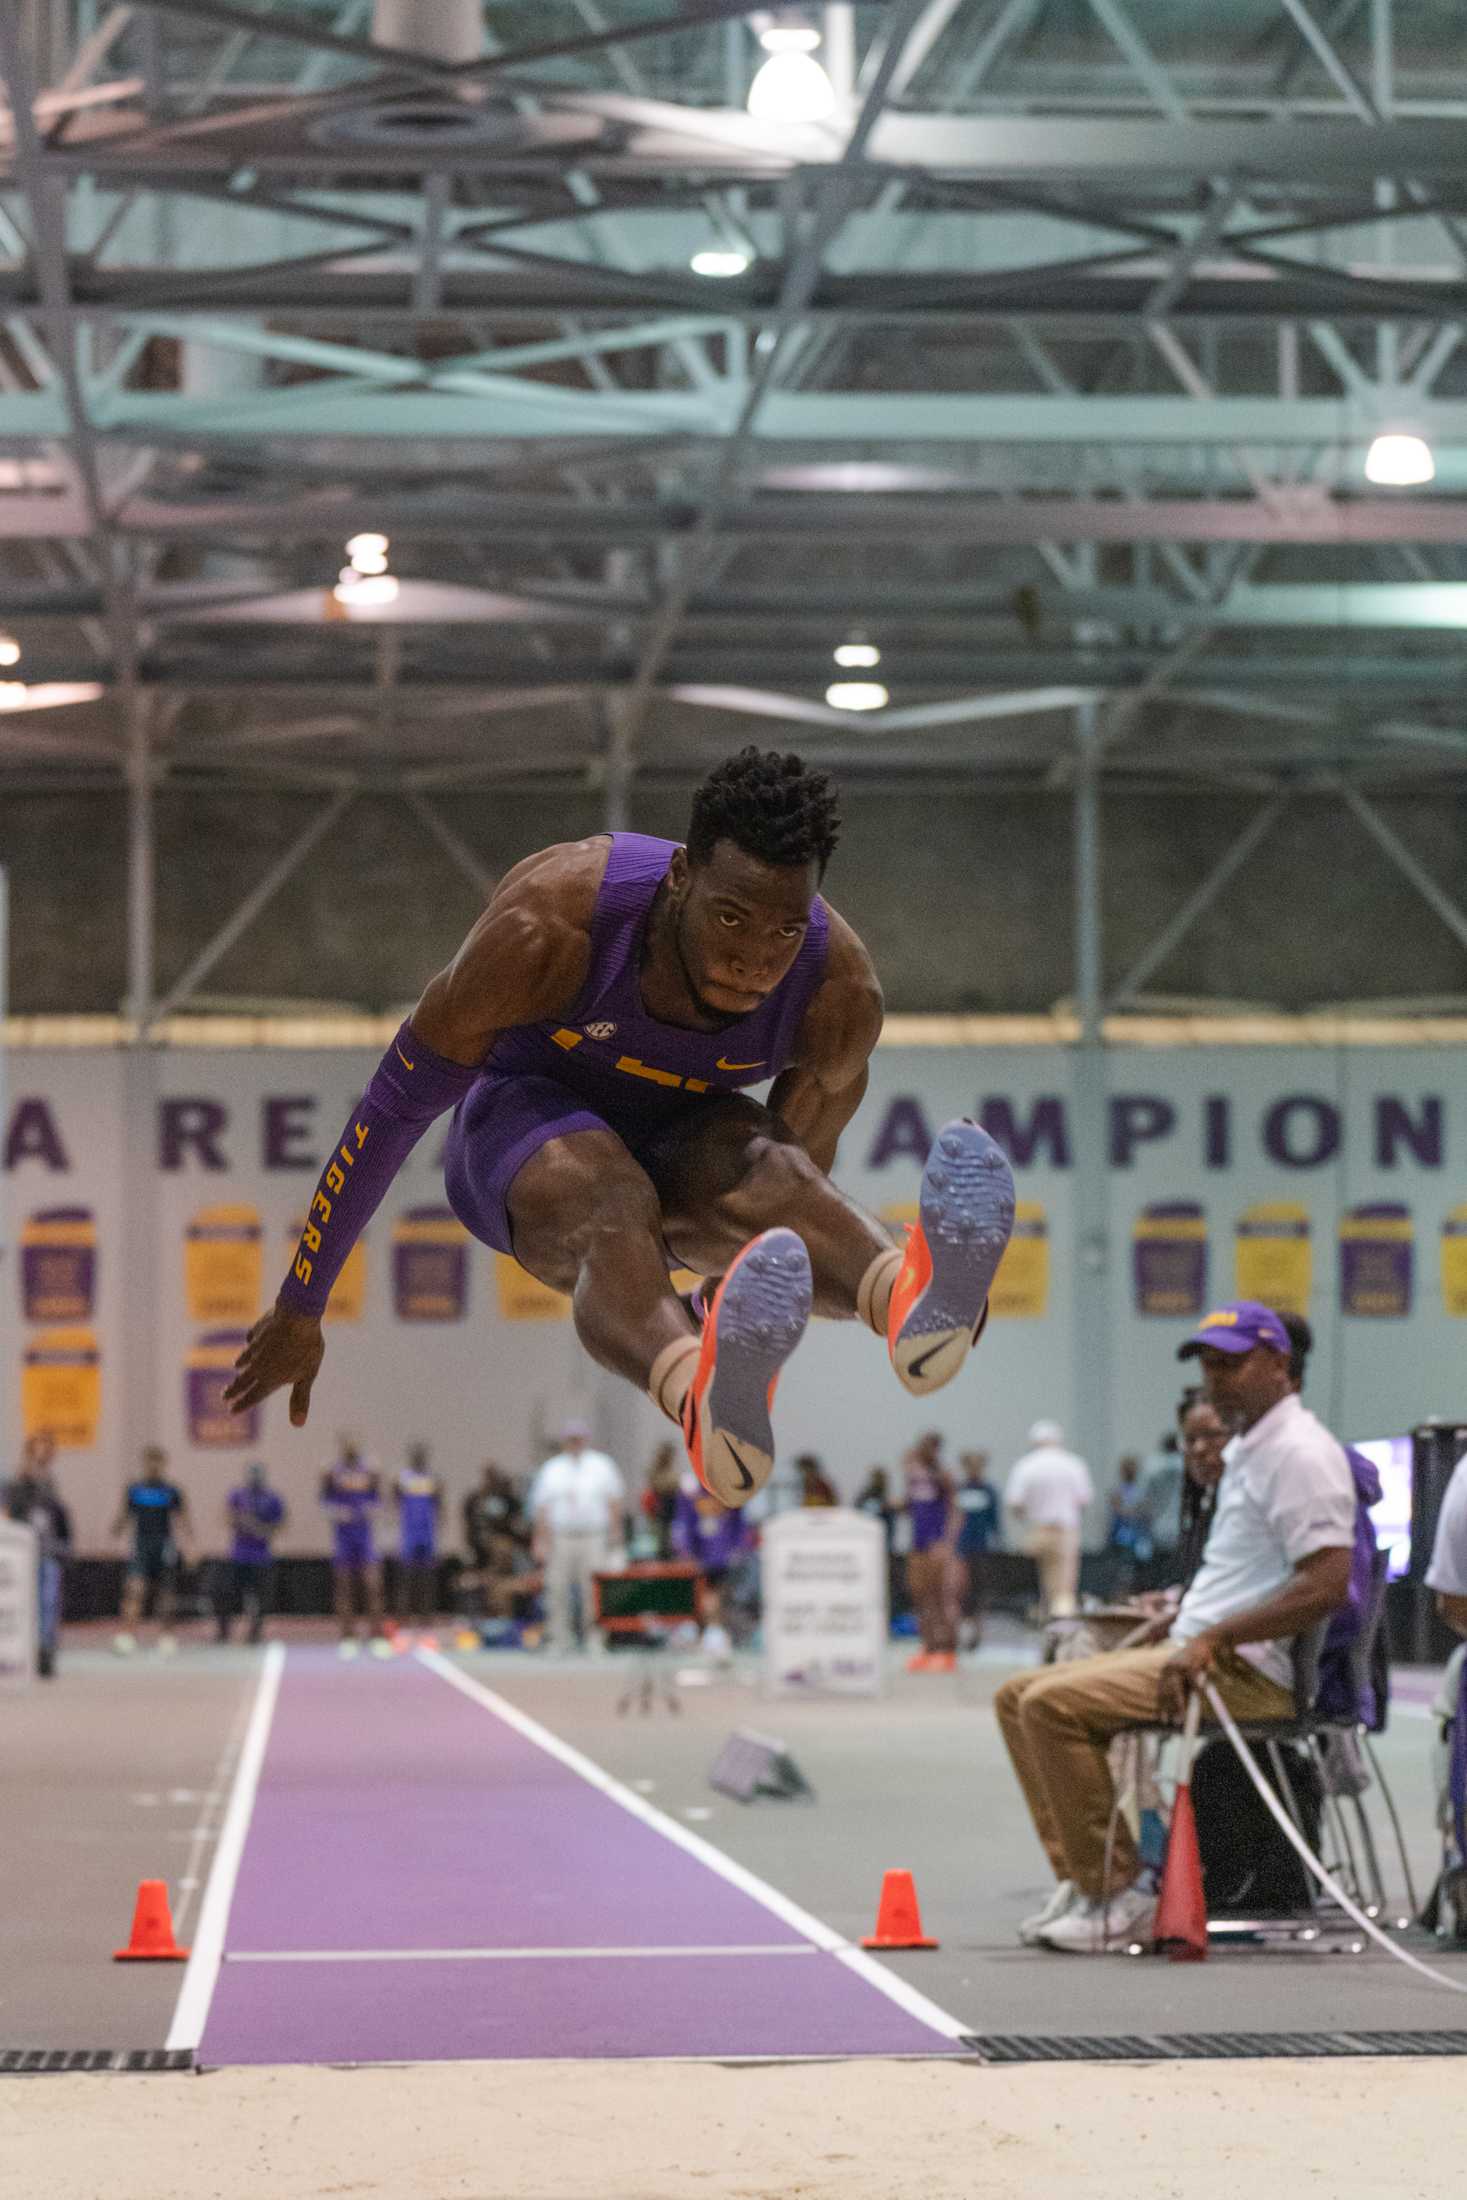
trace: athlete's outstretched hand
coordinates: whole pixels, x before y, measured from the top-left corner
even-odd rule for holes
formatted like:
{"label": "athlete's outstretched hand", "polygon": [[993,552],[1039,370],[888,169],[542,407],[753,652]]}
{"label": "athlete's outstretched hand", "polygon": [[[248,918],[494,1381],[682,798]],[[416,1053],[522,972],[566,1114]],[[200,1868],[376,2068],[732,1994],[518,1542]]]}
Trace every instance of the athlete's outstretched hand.
{"label": "athlete's outstretched hand", "polygon": [[295,1312],[277,1304],[251,1327],[245,1346],[235,1363],[236,1373],[223,1394],[225,1404],[236,1414],[249,1410],[286,1384],[290,1384],[289,1417],[294,1426],[306,1425],[311,1389],[323,1358],[324,1342],[319,1316]]}

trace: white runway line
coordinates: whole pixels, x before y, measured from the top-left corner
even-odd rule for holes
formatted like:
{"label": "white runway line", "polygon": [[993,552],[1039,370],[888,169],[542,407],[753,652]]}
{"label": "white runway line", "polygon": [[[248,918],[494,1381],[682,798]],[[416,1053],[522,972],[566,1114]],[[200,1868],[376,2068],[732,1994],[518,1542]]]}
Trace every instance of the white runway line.
{"label": "white runway line", "polygon": [[229,1801],[214,1856],[190,1956],[165,2045],[169,2051],[192,2051],[199,2045],[218,1978],[229,1914],[254,1804],[285,1662],[285,1647],[277,1642],[266,1647],[249,1722],[237,1764]]}
{"label": "white runway line", "polygon": [[417,1650],[418,1661],[644,1823],[771,1912],[823,1952],[831,1954],[855,1974],[935,2032],[954,2041],[967,2035],[969,2024],[947,2012],[863,1950],[848,1943],[831,1928],[697,1834],[673,1820],[576,1749],[467,1674],[440,1653]]}
{"label": "white runway line", "polygon": [[739,1957],[781,1957],[814,1955],[823,1952],[812,1943],[779,1943],[613,1947],[609,1946],[437,1949],[281,1951],[236,1951],[225,1959],[231,1964],[492,1961]]}

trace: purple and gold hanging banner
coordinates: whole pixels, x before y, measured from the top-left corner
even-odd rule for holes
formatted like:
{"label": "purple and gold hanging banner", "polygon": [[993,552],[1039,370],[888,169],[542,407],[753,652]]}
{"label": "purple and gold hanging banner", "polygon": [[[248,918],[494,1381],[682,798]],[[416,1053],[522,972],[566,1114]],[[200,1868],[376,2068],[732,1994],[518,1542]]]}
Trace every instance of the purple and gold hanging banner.
{"label": "purple and gold hanging banner", "polygon": [[235,1362],[247,1339],[245,1330],[226,1330],[207,1333],[199,1337],[189,1354],[184,1372],[184,1398],[185,1422],[191,1443],[200,1448],[237,1448],[255,1445],[259,1440],[261,1408],[256,1407],[235,1416],[224,1403],[223,1394],[233,1374]]}
{"label": "purple and gold hanging banner", "polygon": [[1050,1279],[1050,1250],[1047,1214],[1042,1202],[1020,1200],[1016,1203],[1013,1233],[995,1277],[990,1294],[990,1307],[993,1318],[1018,1319],[1042,1319],[1047,1315]]}
{"label": "purple and gold hanging banner", "polygon": [[1411,1312],[1413,1279],[1414,1235],[1410,1209],[1397,1203],[1367,1203],[1348,1210],[1340,1221],[1340,1281],[1342,1313],[1366,1318],[1403,1318]]}
{"label": "purple and gold hanging banner", "polygon": [[23,1309],[26,1320],[41,1323],[88,1323],[95,1309],[97,1270],[97,1233],[94,1215],[86,1207],[60,1207],[33,1212],[21,1232],[21,1280]]}
{"label": "purple and gold hanging banner", "polygon": [[394,1310],[403,1321],[452,1321],[464,1318],[468,1301],[470,1239],[460,1223],[447,1206],[423,1206],[406,1210],[394,1228],[392,1256]]}
{"label": "purple and gold hanging banner", "polygon": [[257,1208],[243,1204],[220,1204],[196,1211],[185,1231],[185,1283],[189,1319],[196,1324],[222,1322],[252,1325],[260,1309],[263,1258],[261,1221]]}
{"label": "purple and gold hanging banner", "polygon": [[1444,1308],[1447,1316],[1467,1320],[1467,1202],[1453,1208],[1443,1220],[1441,1244],[1441,1276]]}
{"label": "purple and gold hanging banner", "polygon": [[[324,1323],[360,1321],[364,1313],[367,1281],[366,1241],[364,1236],[351,1248],[333,1285],[322,1319]],[[291,1226],[288,1242],[288,1257],[293,1260],[306,1224],[303,1216]]]}
{"label": "purple and gold hanging banner", "polygon": [[48,1432],[59,1448],[86,1450],[95,1447],[99,1432],[101,1400],[101,1363],[97,1334],[89,1328],[57,1328],[38,1332],[27,1345],[22,1358],[21,1391],[22,1423],[26,1437]]}
{"label": "purple and gold hanging banner", "polygon": [[1264,1303],[1282,1313],[1307,1314],[1312,1288],[1312,1246],[1309,1210],[1297,1202],[1262,1202],[1249,1207],[1237,1219],[1235,1245],[1235,1297]]}
{"label": "purple and gold hanging banner", "polygon": [[507,1321],[557,1321],[567,1319],[571,1302],[567,1296],[548,1287],[523,1268],[511,1255],[496,1252],[494,1259],[498,1307],[501,1318]]}
{"label": "purple and gold hanging banner", "polygon": [[1147,1204],[1133,1226],[1133,1271],[1136,1313],[1178,1319],[1200,1316],[1206,1305],[1208,1250],[1205,1210],[1197,1202],[1178,1200]]}

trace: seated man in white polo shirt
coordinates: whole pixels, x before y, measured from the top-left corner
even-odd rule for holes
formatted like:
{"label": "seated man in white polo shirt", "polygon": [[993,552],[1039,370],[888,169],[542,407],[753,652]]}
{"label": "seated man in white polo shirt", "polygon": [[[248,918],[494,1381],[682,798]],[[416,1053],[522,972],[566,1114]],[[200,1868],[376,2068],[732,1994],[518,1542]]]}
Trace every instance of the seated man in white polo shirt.
{"label": "seated man in white polo shirt", "polygon": [[1019,1674],[997,1690],[995,1710],[1028,1806],[1059,1883],[1046,1908],[1020,1927],[1021,1938],[1067,1952],[1095,1953],[1151,1938],[1156,1894],[1141,1870],[1124,1820],[1115,1828],[1109,1904],[1103,1904],[1106,1841],[1114,1800],[1106,1750],[1114,1735],[1130,1726],[1180,1719],[1189,1689],[1206,1673],[1235,1717],[1254,1721],[1293,1716],[1290,1640],[1329,1615],[1348,1594],[1357,1497],[1346,1454],[1292,1390],[1289,1338],[1277,1314],[1257,1302],[1237,1302],[1209,1314],[1178,1354],[1199,1359],[1209,1400],[1233,1432],[1201,1566],[1171,1622],[1168,1642]]}

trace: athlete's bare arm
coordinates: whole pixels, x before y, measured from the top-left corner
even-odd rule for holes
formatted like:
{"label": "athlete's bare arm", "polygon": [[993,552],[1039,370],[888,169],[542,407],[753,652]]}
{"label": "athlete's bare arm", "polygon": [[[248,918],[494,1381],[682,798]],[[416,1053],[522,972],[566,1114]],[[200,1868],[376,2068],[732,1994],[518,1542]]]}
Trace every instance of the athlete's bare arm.
{"label": "athlete's bare arm", "polygon": [[[413,1033],[446,1061],[472,1068],[482,1061],[500,1030],[568,1013],[589,964],[591,920],[611,844],[607,836],[555,845],[524,860],[507,873],[450,965],[430,981],[409,1020]],[[304,1426],[324,1347],[320,1316],[278,1302],[252,1328],[223,1399],[235,1413],[245,1412],[288,1384],[291,1423]]]}
{"label": "athlete's bare arm", "polygon": [[883,1024],[883,999],[871,959],[852,928],[831,909],[826,973],[804,1016],[796,1044],[795,1060],[773,1081],[767,1105],[797,1137],[820,1169],[828,1173],[834,1162],[840,1134],[855,1113],[867,1088],[870,1058]]}
{"label": "athlete's bare arm", "polygon": [[472,1067],[483,1059],[500,1031],[567,1013],[583,983],[589,962],[591,921],[610,846],[606,835],[578,842],[558,844],[526,859],[504,876],[451,964],[429,982],[411,1016],[412,1029],[444,1059]]}

